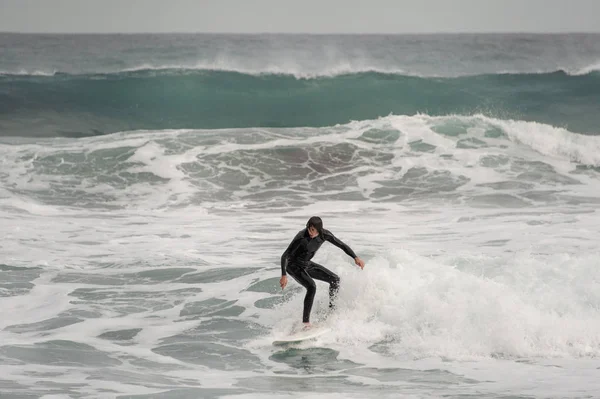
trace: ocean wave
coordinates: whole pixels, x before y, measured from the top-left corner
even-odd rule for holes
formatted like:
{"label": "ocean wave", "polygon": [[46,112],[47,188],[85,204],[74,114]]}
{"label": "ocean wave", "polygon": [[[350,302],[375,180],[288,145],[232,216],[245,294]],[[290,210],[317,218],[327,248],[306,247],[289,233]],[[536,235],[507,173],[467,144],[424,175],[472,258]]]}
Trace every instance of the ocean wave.
{"label": "ocean wave", "polygon": [[599,134],[600,120],[596,105],[600,102],[600,74],[571,76],[565,73],[484,75],[455,78],[427,78],[376,72],[357,73],[311,79],[298,79],[292,75],[276,74],[257,75],[211,70],[167,69],[163,70],[141,69],[113,74],[72,75],[57,73],[51,76],[0,75],[0,133],[5,136],[91,136],[125,130],[148,129],[206,129],[260,127],[327,126],[346,123],[352,120],[367,120],[389,115],[411,115],[422,113],[434,116],[483,114],[490,117],[538,122],[568,129],[579,133]]}
{"label": "ocean wave", "polygon": [[4,173],[0,174],[0,186],[5,187],[4,198],[30,199],[35,202],[50,205],[67,205],[118,209],[131,206],[158,208],[186,206],[201,203],[227,203],[241,201],[242,205],[259,209],[311,203],[318,199],[344,201],[368,201],[382,204],[442,200],[474,203],[482,206],[526,208],[543,202],[555,204],[586,204],[596,206],[600,161],[600,136],[585,136],[539,123],[491,118],[482,115],[433,117],[428,115],[393,116],[319,128],[273,128],[197,130],[128,131],[78,140],[70,139],[0,143],[0,156],[3,160]]}
{"label": "ocean wave", "polygon": [[443,117],[432,117],[425,115],[424,120],[430,124],[444,126],[446,130],[454,126],[457,131],[464,129],[466,135],[469,128],[488,130],[496,129],[513,142],[524,145],[545,156],[556,157],[580,164],[592,166],[600,166],[600,136],[588,136],[572,132],[566,129],[535,122],[516,120],[503,120],[482,115],[464,116],[459,115]]}
{"label": "ocean wave", "polygon": [[528,70],[500,70],[493,73],[463,73],[453,74],[433,73],[425,74],[394,66],[386,67],[371,65],[354,65],[350,62],[344,62],[318,69],[308,70],[299,66],[281,65],[276,64],[253,67],[244,66],[221,62],[204,62],[202,63],[162,64],[155,64],[146,63],[131,67],[111,70],[101,70],[93,72],[88,71],[76,72],[71,71],[30,69],[8,70],[0,70],[0,76],[52,76],[61,75],[82,76],[96,76],[101,75],[112,76],[130,73],[145,73],[156,72],[168,75],[175,75],[183,73],[190,74],[197,72],[228,72],[254,76],[265,76],[274,75],[289,76],[298,79],[307,79],[330,78],[347,75],[358,75],[368,73],[427,78],[453,78],[504,75],[543,75],[561,73],[570,76],[577,76],[595,74],[600,73],[600,62],[577,68],[556,68]]}

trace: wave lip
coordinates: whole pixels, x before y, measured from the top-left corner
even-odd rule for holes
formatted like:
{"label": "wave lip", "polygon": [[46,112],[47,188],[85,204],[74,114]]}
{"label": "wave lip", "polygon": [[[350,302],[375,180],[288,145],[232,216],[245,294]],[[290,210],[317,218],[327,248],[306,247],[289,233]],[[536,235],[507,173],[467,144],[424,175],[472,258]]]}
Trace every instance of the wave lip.
{"label": "wave lip", "polygon": [[54,76],[60,73],[59,71],[55,70],[50,71],[44,70],[36,70],[38,69],[30,70],[24,69],[20,69],[15,71],[0,70],[0,76],[25,76],[23,77],[30,76]]}
{"label": "wave lip", "polygon": [[594,73],[600,73],[600,59],[598,62],[585,67],[577,70],[572,73],[574,75],[586,75]]}
{"label": "wave lip", "polygon": [[299,67],[291,66],[285,66],[274,64],[257,67],[237,66],[216,62],[214,63],[200,63],[192,65],[168,65],[154,66],[150,64],[143,64],[139,66],[124,69],[115,73],[124,72],[151,71],[154,70],[167,72],[172,70],[175,74],[178,71],[194,72],[192,71],[207,72],[229,72],[255,76],[292,76],[298,79],[306,79],[331,78],[346,75],[354,75],[368,73],[377,73],[390,75],[407,76],[420,76],[417,74],[412,74],[400,68],[394,67],[385,68],[367,65],[363,66],[354,66],[349,63],[340,63],[324,69],[303,69]]}
{"label": "wave lip", "polygon": [[549,126],[534,122],[528,122],[508,120],[497,120],[492,122],[501,127],[506,131],[509,138],[526,145],[543,154],[548,155],[564,157],[574,162],[592,166],[600,166],[600,136],[591,137],[571,132],[563,128],[558,128],[553,126]]}

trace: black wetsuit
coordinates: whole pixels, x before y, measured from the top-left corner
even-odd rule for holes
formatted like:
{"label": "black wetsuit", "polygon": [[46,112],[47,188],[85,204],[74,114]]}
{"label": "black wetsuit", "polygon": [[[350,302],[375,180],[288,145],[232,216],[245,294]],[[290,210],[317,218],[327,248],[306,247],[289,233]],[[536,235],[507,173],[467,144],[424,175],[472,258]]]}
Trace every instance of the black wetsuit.
{"label": "black wetsuit", "polygon": [[307,291],[304,302],[303,321],[308,324],[316,290],[316,285],[313,278],[319,280],[329,283],[330,307],[333,307],[333,301],[339,287],[339,277],[334,273],[322,266],[311,261],[314,255],[326,240],[341,249],[353,259],[357,257],[350,247],[334,236],[330,231],[323,229],[323,234],[311,239],[306,227],[297,234],[282,255],[281,260],[281,268],[282,276],[288,273],[300,284],[305,287]]}

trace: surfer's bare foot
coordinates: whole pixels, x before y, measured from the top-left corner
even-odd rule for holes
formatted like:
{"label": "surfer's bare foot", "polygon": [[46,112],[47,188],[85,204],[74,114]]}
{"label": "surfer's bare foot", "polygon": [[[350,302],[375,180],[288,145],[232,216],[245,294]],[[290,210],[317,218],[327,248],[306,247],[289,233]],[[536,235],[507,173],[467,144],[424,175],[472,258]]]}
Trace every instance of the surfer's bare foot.
{"label": "surfer's bare foot", "polygon": [[306,330],[311,328],[312,326],[313,325],[309,322],[310,323],[303,323],[303,330]]}

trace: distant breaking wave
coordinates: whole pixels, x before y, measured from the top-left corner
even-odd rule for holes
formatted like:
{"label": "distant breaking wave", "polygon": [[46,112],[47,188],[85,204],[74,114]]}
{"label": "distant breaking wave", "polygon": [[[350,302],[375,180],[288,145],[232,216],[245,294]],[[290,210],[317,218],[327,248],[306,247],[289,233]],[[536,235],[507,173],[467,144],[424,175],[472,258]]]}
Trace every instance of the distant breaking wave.
{"label": "distant breaking wave", "polygon": [[336,77],[342,75],[372,73],[409,76],[426,78],[431,77],[443,78],[462,77],[499,74],[520,75],[562,73],[572,76],[592,74],[600,72],[600,61],[581,68],[540,69],[527,71],[509,70],[483,74],[473,73],[465,73],[454,75],[432,74],[423,74],[397,67],[387,67],[363,65],[354,65],[348,62],[342,62],[335,65],[316,69],[311,71],[297,66],[270,65],[257,67],[250,67],[221,62],[210,62],[190,64],[171,64],[157,65],[147,64],[115,70],[76,73],[57,70],[26,69],[22,68],[14,71],[6,70],[0,70],[0,76],[46,76],[65,75],[84,76],[88,75],[105,74],[110,75],[135,72],[160,71],[166,74],[189,73],[196,71],[213,72],[233,72],[250,75],[288,75],[300,79],[313,79],[325,77]]}
{"label": "distant breaking wave", "polygon": [[492,74],[449,78],[412,76],[398,73],[364,72],[300,79],[296,75],[281,73],[262,73],[256,74],[216,70],[180,69],[143,69],[118,73],[73,75],[61,73],[50,75],[0,75],[0,134],[7,136],[65,136],[78,137],[141,129],[206,129],[260,127],[330,126],[356,120],[374,119],[392,114],[401,115],[427,114],[432,116],[481,114],[496,118],[539,122],[586,134],[600,134],[600,73],[592,72],[580,75],[571,75],[563,71],[534,74]]}

